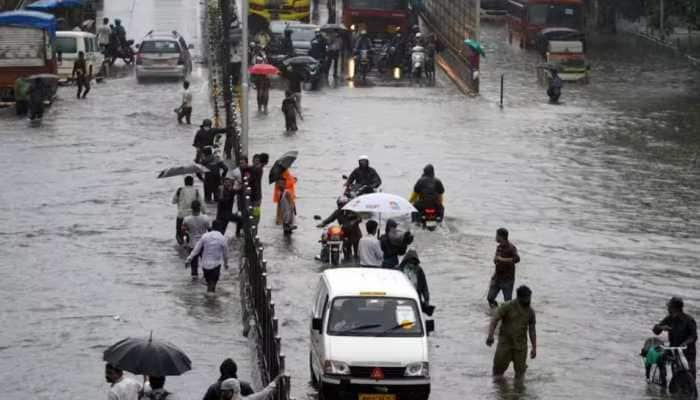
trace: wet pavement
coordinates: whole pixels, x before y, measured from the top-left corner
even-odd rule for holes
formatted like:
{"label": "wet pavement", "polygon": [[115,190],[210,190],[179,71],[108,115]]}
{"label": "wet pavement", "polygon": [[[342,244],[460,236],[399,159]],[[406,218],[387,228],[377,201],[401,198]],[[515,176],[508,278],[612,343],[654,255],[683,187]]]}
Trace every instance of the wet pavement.
{"label": "wet pavement", "polygon": [[[184,253],[174,244],[175,207],[169,203],[182,178],[155,180],[158,170],[190,161],[193,155],[191,144],[196,126],[177,126],[173,110],[179,103],[180,83],[167,82],[138,85],[134,77],[122,68],[118,77],[95,85],[86,100],[75,100],[73,86],[59,89],[59,99],[46,113],[41,127],[30,128],[26,119],[18,120],[10,109],[0,109],[0,163],[5,175],[4,189],[0,195],[0,244],[0,289],[4,299],[0,308],[0,375],[3,399],[51,399],[106,398],[102,350],[126,336],[147,336],[152,329],[154,336],[177,344],[191,357],[194,369],[183,376],[169,378],[165,386],[185,399],[201,398],[209,384],[219,377],[218,366],[225,356],[237,359],[242,377],[248,378],[253,368],[247,340],[241,335],[239,290],[235,262],[232,271],[224,273],[217,298],[205,298],[206,285],[191,281],[184,263]],[[131,34],[138,26],[180,30],[188,40],[197,35],[198,24],[183,24],[199,14],[197,1],[164,2],[156,0],[134,2],[133,22],[129,13],[132,2],[107,2],[106,16],[121,17]],[[193,122],[209,117],[206,71],[198,67],[191,78],[194,95]]]}
{"label": "wet pavement", "polygon": [[[388,87],[380,84],[364,88],[341,87],[303,94],[305,120],[296,134],[284,133],[280,90],[272,91],[269,116],[251,113],[251,153],[266,151],[273,157],[293,148],[301,152],[294,171],[298,178],[298,231],[288,240],[274,224],[270,187],[265,188],[261,237],[265,241],[288,366],[297,399],[316,397],[308,382],[308,342],[310,291],[324,267],[312,259],[318,250],[315,214],[329,215],[342,188],[341,175],[355,167],[357,155],[367,153],[384,180],[383,191],[408,196],[425,163],[432,162],[447,189],[445,226],[433,233],[413,229],[437,311],[431,358],[434,399],[523,399],[663,399],[645,385],[638,352],[652,325],[664,315],[664,301],[673,294],[685,297],[689,313],[698,316],[700,297],[697,292],[700,224],[697,217],[700,161],[698,74],[684,62],[636,38],[596,37],[590,50],[594,76],[590,86],[565,86],[562,105],[550,105],[535,78],[536,55],[507,46],[502,27],[485,24],[483,38],[488,54],[482,68],[482,96],[466,99],[442,74],[436,88]],[[177,126],[172,113],[180,86],[173,82],[137,85],[132,75],[95,86],[86,101],[74,100],[72,88],[60,89],[60,101],[46,113],[42,127],[31,129],[8,110],[0,110],[3,143],[0,153],[6,188],[0,195],[1,207],[0,287],[6,299],[0,307],[0,378],[6,399],[104,397],[101,350],[124,336],[146,335],[150,331],[183,347],[196,368],[180,378],[168,379],[167,387],[184,398],[198,398],[214,378],[223,355],[236,357],[245,378],[251,369],[245,338],[240,337],[240,305],[235,274],[226,274],[217,299],[206,300],[203,285],[191,282],[173,238],[174,209],[169,203],[180,179],[154,180],[156,171],[191,158],[192,127]],[[531,362],[524,388],[492,383],[490,372],[493,351],[484,345],[489,316],[485,298],[495,244],[492,239],[498,226],[507,226],[522,256],[516,283],[531,285],[538,317],[539,358]],[[108,16],[121,16],[130,32],[177,28],[188,38],[197,36],[196,3],[149,0],[106,7]],[[194,121],[207,117],[206,72],[198,68],[191,80],[195,92]],[[506,108],[497,107],[499,74],[506,73]]]}
{"label": "wet pavement", "polygon": [[[431,368],[434,398],[506,399],[620,399],[663,398],[655,389],[647,389],[638,352],[652,325],[665,315],[665,300],[673,294],[685,296],[691,315],[700,310],[697,290],[700,222],[697,217],[698,165],[700,121],[697,106],[698,74],[686,62],[632,37],[595,37],[591,46],[592,82],[589,86],[566,85],[562,104],[551,106],[536,79],[537,55],[509,47],[502,26],[486,23],[482,39],[489,55],[483,62],[480,98],[464,98],[443,75],[435,88],[387,87],[380,82],[369,88],[341,87],[303,95],[305,119],[296,135],[284,133],[280,91],[273,92],[269,116],[252,114],[251,153],[266,151],[274,155],[292,149],[301,151],[294,171],[298,179],[298,231],[287,241],[273,221],[274,207],[266,201],[263,213],[262,232],[282,322],[283,342],[297,398],[316,397],[309,385],[308,343],[311,291],[324,267],[314,260],[321,230],[315,228],[314,214],[329,215],[342,188],[341,175],[351,171],[359,154],[367,154],[384,181],[383,191],[408,196],[425,163],[432,162],[445,185],[447,222],[434,233],[414,229],[415,245],[425,268],[436,309],[437,332],[432,338]],[[485,297],[492,268],[495,229],[507,226],[522,256],[516,284],[528,284],[534,291],[533,304],[538,313],[539,356],[531,363],[524,388],[493,383],[490,373],[493,350],[484,345],[489,318]],[[506,74],[505,109],[498,108],[500,73]]]}

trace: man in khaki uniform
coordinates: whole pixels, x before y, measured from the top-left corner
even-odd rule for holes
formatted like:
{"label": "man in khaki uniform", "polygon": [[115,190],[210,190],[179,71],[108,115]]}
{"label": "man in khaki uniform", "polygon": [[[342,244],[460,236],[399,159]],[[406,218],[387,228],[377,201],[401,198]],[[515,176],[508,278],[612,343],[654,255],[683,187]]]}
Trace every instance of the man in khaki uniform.
{"label": "man in khaki uniform", "polygon": [[486,343],[490,347],[494,342],[494,334],[499,321],[501,322],[497,347],[493,363],[493,375],[502,376],[512,361],[516,379],[522,378],[527,368],[527,336],[529,335],[532,346],[530,356],[533,360],[537,355],[536,327],[535,311],[530,307],[531,291],[527,286],[520,286],[517,290],[517,298],[502,305],[498,308],[491,322]]}

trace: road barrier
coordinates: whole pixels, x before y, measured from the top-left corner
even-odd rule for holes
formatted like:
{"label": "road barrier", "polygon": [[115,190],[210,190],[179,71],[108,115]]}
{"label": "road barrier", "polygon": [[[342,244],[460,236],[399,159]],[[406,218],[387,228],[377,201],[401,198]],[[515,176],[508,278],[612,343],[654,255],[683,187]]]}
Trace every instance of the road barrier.
{"label": "road barrier", "polygon": [[[244,238],[241,250],[240,273],[240,283],[244,333],[253,339],[256,348],[259,372],[262,383],[266,385],[276,377],[281,375],[274,397],[275,400],[290,400],[290,378],[285,373],[285,357],[282,351],[278,320],[275,313],[275,304],[271,296],[272,289],[268,281],[267,264],[263,256],[263,247],[257,234],[257,222],[253,215],[250,185],[246,177],[244,184],[245,192],[237,198],[241,205]],[[228,0],[208,0],[204,10],[205,36],[207,43],[206,59],[209,70],[210,98],[216,126],[221,126],[220,109],[225,113],[228,141],[234,144],[231,149],[236,161],[241,157],[239,120],[238,115],[239,109],[240,91],[233,87],[234,83],[232,65],[224,60],[230,60],[231,51],[227,26],[232,17],[221,10],[236,10],[235,5]]]}

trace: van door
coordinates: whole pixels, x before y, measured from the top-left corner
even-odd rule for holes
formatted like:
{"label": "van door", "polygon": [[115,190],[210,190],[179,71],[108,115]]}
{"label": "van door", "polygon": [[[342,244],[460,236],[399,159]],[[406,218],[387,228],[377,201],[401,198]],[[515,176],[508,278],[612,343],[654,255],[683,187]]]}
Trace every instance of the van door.
{"label": "van door", "polygon": [[328,306],[328,290],[323,279],[321,279],[318,285],[312,311],[312,319],[321,319],[321,330],[316,330],[311,327],[310,332],[310,361],[313,374],[313,367],[321,374],[322,368],[321,360],[324,358],[325,350],[323,347],[323,334],[325,327],[324,317]]}

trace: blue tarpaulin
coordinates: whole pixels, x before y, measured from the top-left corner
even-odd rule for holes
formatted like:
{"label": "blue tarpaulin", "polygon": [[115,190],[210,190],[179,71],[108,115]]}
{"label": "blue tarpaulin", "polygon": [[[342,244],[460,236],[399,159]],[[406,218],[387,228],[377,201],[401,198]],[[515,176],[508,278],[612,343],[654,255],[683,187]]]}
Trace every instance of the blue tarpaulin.
{"label": "blue tarpaulin", "polygon": [[30,10],[47,12],[59,8],[73,8],[80,7],[84,4],[82,0],[39,0],[25,7]]}
{"label": "blue tarpaulin", "polygon": [[18,10],[20,11],[9,11],[0,13],[0,26],[9,26],[32,27],[48,30],[52,43],[55,38],[56,28],[56,21],[54,15],[36,11]]}

